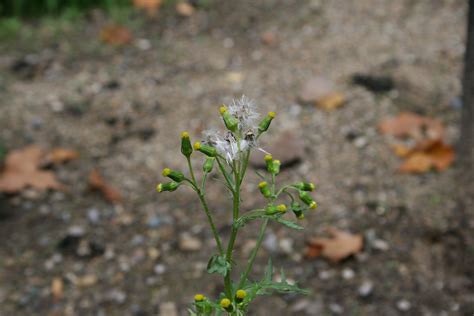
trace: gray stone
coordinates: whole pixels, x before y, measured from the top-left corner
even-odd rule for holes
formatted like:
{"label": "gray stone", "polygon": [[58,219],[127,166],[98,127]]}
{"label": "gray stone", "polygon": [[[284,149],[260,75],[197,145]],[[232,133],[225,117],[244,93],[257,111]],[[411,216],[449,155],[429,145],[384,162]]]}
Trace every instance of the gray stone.
{"label": "gray stone", "polygon": [[[281,161],[281,169],[283,169],[294,165],[302,161],[304,156],[304,143],[302,138],[294,132],[289,130],[287,130],[280,133],[270,145],[261,148],[272,155],[274,159]],[[265,163],[264,159],[265,153],[257,150],[251,155],[250,163],[256,168],[265,168]]]}
{"label": "gray stone", "polygon": [[334,91],[334,86],[332,82],[328,79],[324,77],[320,76],[316,76],[311,78],[304,84],[300,93],[298,97],[298,100],[303,103],[310,104],[308,103],[314,104],[320,99],[326,96]]}

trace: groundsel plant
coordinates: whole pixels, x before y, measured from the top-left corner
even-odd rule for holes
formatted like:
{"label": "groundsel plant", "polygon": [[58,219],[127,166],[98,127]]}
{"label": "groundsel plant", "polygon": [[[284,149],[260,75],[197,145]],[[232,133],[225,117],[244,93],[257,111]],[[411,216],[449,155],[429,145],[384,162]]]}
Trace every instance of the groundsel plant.
{"label": "groundsel plant", "polygon": [[[196,192],[208,221],[217,246],[217,253],[210,258],[207,268],[208,272],[222,275],[224,282],[224,292],[215,300],[207,297],[203,294],[195,294],[193,306],[189,311],[191,315],[245,315],[251,302],[259,295],[268,295],[274,292],[288,293],[293,292],[307,293],[292,282],[287,281],[282,270],[278,282],[274,280],[272,263],[270,259],[264,275],[260,281],[252,280],[249,275],[265,234],[266,229],[270,221],[298,230],[304,229],[294,221],[285,219],[284,215],[289,210],[299,220],[304,218],[306,211],[318,207],[309,192],[314,190],[314,184],[305,182],[297,182],[277,188],[276,178],[280,171],[280,161],[275,159],[269,154],[265,155],[266,175],[258,174],[262,179],[257,188],[267,201],[265,206],[241,214],[241,187],[248,167],[251,151],[258,148],[257,141],[268,129],[276,114],[271,112],[261,119],[252,101],[243,96],[240,100],[235,100],[228,106],[224,105],[220,106],[220,115],[226,129],[224,135],[215,130],[206,131],[204,140],[192,145],[188,132],[181,132],[181,152],[186,159],[189,170],[187,177],[183,172],[167,168],[163,169],[163,175],[171,180],[157,185],[157,192],[174,191],[185,184]],[[232,196],[232,223],[229,240],[226,247],[218,233],[212,212],[209,208],[206,197],[206,180],[214,168],[222,176],[224,184]],[[252,221],[260,221],[260,227],[255,247],[250,254],[246,265],[239,277],[235,278],[237,267],[233,257],[233,251],[239,230]],[[198,180],[192,166],[191,159],[196,157],[197,152],[205,157],[202,166],[203,173],[202,178]]]}

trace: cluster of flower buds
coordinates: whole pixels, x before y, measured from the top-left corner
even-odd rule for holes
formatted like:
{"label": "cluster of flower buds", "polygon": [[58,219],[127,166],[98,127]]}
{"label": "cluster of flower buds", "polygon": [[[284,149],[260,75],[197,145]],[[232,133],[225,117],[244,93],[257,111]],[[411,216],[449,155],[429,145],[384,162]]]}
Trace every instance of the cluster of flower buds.
{"label": "cluster of flower buds", "polygon": [[273,195],[272,194],[267,182],[265,181],[261,181],[263,182],[260,182],[258,186],[259,186],[260,191],[265,198],[269,198]]}
{"label": "cluster of flower buds", "polygon": [[169,192],[174,191],[179,187],[181,183],[184,179],[185,178],[183,174],[179,171],[172,170],[168,168],[164,168],[166,169],[163,169],[162,175],[171,179],[172,181],[165,183],[159,183],[156,188],[157,192],[171,191]]}
{"label": "cluster of flower buds", "polygon": [[208,315],[209,314],[212,312],[212,306],[208,299],[202,294],[196,294],[194,297],[194,301],[196,309],[200,314]]}
{"label": "cluster of flower buds", "polygon": [[272,156],[273,155],[267,154],[264,158],[266,165],[266,167],[267,171],[273,175],[275,175],[279,174],[280,170],[281,163],[280,160],[274,160]]}
{"label": "cluster of flower buds", "polygon": [[[226,311],[230,313],[234,311],[235,307],[231,300],[228,298],[222,298],[219,305]],[[244,289],[239,289],[238,291],[237,289],[234,299],[234,301],[237,305],[238,306],[244,302],[246,295],[247,297],[247,293]]]}

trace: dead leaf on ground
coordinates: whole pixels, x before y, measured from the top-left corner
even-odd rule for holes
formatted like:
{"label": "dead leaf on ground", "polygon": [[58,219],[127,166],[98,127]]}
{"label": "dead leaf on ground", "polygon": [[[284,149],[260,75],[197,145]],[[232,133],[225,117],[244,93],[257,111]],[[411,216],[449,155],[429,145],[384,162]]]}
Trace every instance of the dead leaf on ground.
{"label": "dead leaf on ground", "polygon": [[5,160],[3,172],[0,175],[0,191],[10,193],[16,193],[27,187],[30,187],[41,190],[52,189],[63,189],[64,187],[57,180],[53,172],[39,169],[44,155],[44,154],[40,147],[36,145],[29,145],[29,146],[9,152]]}
{"label": "dead leaf on ground", "polygon": [[123,199],[121,193],[115,188],[106,182],[104,178],[100,174],[95,168],[89,175],[89,184],[91,188],[99,191],[102,193],[106,200],[112,203],[121,203]]}
{"label": "dead leaf on ground", "polygon": [[126,28],[122,26],[115,24],[111,24],[103,27],[100,33],[100,37],[102,41],[108,44],[116,46],[120,46],[125,45],[130,43],[132,39],[132,33]]}
{"label": "dead leaf on ground", "polygon": [[345,101],[344,97],[341,93],[337,92],[333,92],[317,100],[316,105],[321,108],[328,111],[331,111],[343,105]]}
{"label": "dead leaf on ground", "polygon": [[57,277],[56,277],[52,280],[51,287],[51,293],[54,301],[57,302],[63,297],[64,287],[63,281],[61,278]]}
{"label": "dead leaf on ground", "polygon": [[379,125],[379,129],[381,133],[390,135],[401,138],[410,137],[414,139],[415,141],[420,142],[427,140],[441,140],[444,136],[444,128],[442,124],[439,120],[408,112],[401,112],[400,114],[394,117],[383,120]]}
{"label": "dead leaf on ground", "polygon": [[151,16],[155,16],[156,14],[159,10],[162,4],[162,0],[133,0],[133,4],[135,8],[140,9],[145,11]]}
{"label": "dead leaf on ground", "polygon": [[195,13],[195,9],[192,5],[187,2],[178,2],[176,5],[176,11],[179,15],[183,16],[188,17],[194,14]]}
{"label": "dead leaf on ground", "polygon": [[271,45],[275,44],[277,41],[277,36],[275,32],[270,31],[266,31],[261,34],[261,41],[265,44],[270,46]]}
{"label": "dead leaf on ground", "polygon": [[449,167],[453,163],[455,155],[454,150],[452,147],[440,141],[438,141],[428,148],[422,151],[414,151],[412,154],[408,155],[406,159],[400,167],[400,172],[405,173],[422,173],[430,171],[431,169],[435,169],[438,171],[443,171]]}
{"label": "dead leaf on ground", "polygon": [[350,256],[361,252],[363,245],[363,237],[358,234],[352,234],[330,226],[327,231],[331,237],[327,238],[316,237],[309,240],[307,249],[306,250],[306,257],[311,258],[322,256],[336,263]]}
{"label": "dead leaf on ground", "polygon": [[392,144],[391,146],[396,155],[405,159],[400,167],[399,171],[403,173],[423,173],[435,169],[438,171],[442,171],[446,169],[453,163],[455,155],[454,150],[451,146],[443,142],[444,132],[444,127],[440,121],[436,119],[421,116],[417,114],[408,112],[403,112],[395,117],[383,120],[379,125],[379,129],[381,133],[391,135],[398,138],[409,138],[413,143],[412,147],[404,144]]}
{"label": "dead leaf on ground", "polygon": [[343,94],[334,89],[334,83],[326,77],[319,76],[315,76],[307,80],[303,86],[299,94],[298,99],[300,103],[315,105],[325,110],[330,111],[335,109],[343,105],[345,101],[345,98]]}
{"label": "dead leaf on ground", "polygon": [[47,154],[44,160],[46,164],[58,164],[70,161],[75,159],[79,157],[79,152],[78,152],[74,150],[62,148],[54,148],[51,152]]}

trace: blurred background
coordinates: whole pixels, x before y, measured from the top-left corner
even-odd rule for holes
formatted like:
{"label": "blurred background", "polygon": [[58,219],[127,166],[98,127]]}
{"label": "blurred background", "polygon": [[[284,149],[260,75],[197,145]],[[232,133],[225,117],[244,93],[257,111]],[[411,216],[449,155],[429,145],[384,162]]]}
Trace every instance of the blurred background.
{"label": "blurred background", "polygon": [[[202,139],[202,131],[219,124],[218,106],[245,95],[255,100],[260,112],[277,111],[277,117],[260,145],[283,162],[280,184],[303,178],[316,183],[319,208],[299,223],[306,228],[302,232],[271,224],[251,277],[259,278],[270,255],[277,269],[284,268],[288,278],[313,291],[310,296],[280,295],[258,298],[249,315],[472,315],[474,311],[474,277],[473,211],[464,200],[472,195],[472,182],[459,181],[473,170],[458,163],[455,145],[460,136],[460,118],[463,107],[462,78],[466,36],[467,0],[360,0],[356,1],[302,0],[191,0],[0,0],[0,315],[185,315],[196,292],[215,298],[222,289],[221,278],[206,273],[207,260],[216,248],[196,196],[184,187],[171,194],[157,194],[155,188],[164,166],[185,171],[186,163],[179,151],[181,131],[188,130],[193,142]],[[218,181],[209,181],[208,197],[222,236],[227,240],[230,224],[229,197]],[[256,171],[262,163],[254,157],[243,192],[243,212],[260,205]],[[237,240],[236,261],[243,263],[254,245],[258,227],[256,223],[245,227]],[[195,157],[197,170],[203,157]]]}

